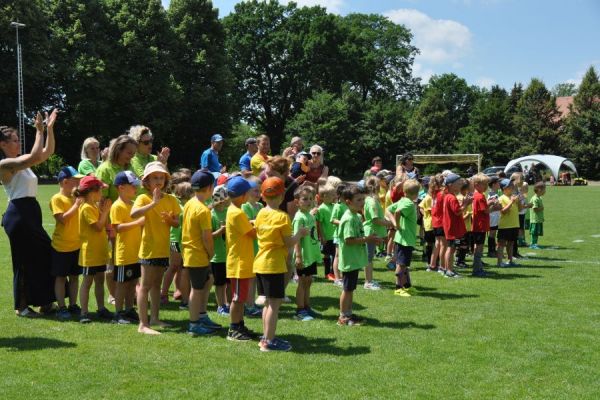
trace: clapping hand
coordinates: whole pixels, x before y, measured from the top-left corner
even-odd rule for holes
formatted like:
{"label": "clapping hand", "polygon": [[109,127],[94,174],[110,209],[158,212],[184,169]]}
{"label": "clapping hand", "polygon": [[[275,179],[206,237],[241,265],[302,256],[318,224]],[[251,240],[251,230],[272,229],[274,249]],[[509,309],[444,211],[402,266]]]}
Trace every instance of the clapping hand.
{"label": "clapping hand", "polygon": [[153,190],[153,203],[156,204],[160,201],[162,197],[162,193],[160,189],[158,187]]}
{"label": "clapping hand", "polygon": [[49,116],[47,111],[46,113],[45,111],[45,119],[46,125],[48,129],[53,129],[55,123],[57,118],[58,113],[58,109],[56,108],[55,107]]}
{"label": "clapping hand", "polygon": [[159,153],[157,155],[157,160],[164,164],[166,164],[170,155],[170,148],[168,147],[163,147]]}
{"label": "clapping hand", "polygon": [[35,119],[34,124],[35,127],[38,132],[43,132],[44,130],[44,124],[42,114],[39,112],[38,112]]}

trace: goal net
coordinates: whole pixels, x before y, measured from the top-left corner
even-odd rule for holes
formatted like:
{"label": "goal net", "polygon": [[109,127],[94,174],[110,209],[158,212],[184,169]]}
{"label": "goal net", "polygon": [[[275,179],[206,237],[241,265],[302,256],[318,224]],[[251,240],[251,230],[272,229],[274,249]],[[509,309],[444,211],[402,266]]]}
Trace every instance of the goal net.
{"label": "goal net", "polygon": [[[456,164],[476,164],[479,173],[481,170],[481,164],[482,158],[481,154],[413,154],[413,164],[447,164],[451,163]],[[396,155],[396,164],[397,166],[401,164],[401,159],[404,155]]]}

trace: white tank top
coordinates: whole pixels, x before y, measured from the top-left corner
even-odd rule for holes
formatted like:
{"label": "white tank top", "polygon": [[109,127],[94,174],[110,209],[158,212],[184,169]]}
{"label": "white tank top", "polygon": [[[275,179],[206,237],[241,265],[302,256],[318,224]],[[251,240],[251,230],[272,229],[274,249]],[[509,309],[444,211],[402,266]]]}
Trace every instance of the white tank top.
{"label": "white tank top", "polygon": [[21,170],[14,174],[10,182],[3,184],[6,193],[9,201],[26,197],[36,197],[37,194],[38,178],[30,168],[23,170]]}

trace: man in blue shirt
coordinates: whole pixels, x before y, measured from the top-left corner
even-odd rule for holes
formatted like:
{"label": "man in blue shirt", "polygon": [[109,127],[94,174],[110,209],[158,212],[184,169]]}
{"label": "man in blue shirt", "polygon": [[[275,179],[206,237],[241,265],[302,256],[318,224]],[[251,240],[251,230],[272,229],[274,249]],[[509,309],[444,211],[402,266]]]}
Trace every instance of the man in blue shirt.
{"label": "man in blue shirt", "polygon": [[223,138],[220,134],[216,134],[211,137],[211,147],[204,151],[202,154],[200,162],[200,169],[207,169],[211,172],[216,173],[222,173],[225,171],[225,167],[220,164],[218,154],[221,149],[223,145]]}
{"label": "man in blue shirt", "polygon": [[254,154],[258,151],[257,139],[253,137],[246,139],[245,144],[247,151],[244,155],[240,158],[239,163],[240,170],[243,176],[246,178],[252,175],[251,164],[251,159]]}

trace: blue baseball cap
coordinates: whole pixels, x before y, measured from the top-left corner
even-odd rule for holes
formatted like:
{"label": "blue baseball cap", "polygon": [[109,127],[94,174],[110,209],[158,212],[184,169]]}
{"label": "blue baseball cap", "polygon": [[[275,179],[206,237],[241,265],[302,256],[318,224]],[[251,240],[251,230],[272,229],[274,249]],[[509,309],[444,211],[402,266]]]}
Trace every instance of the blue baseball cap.
{"label": "blue baseball cap", "polygon": [[460,179],[462,178],[457,174],[451,173],[446,176],[444,183],[445,185],[449,185],[454,183]]}
{"label": "blue baseball cap", "polygon": [[197,170],[193,175],[191,179],[191,185],[192,189],[197,190],[202,189],[211,185],[215,182],[215,178],[212,173],[207,170],[201,169],[203,170]]}
{"label": "blue baseball cap", "polygon": [[225,139],[219,134],[213,134],[211,138],[211,142],[217,142],[222,141]]}
{"label": "blue baseball cap", "polygon": [[57,176],[58,182],[60,182],[65,179],[72,178],[82,178],[85,176],[81,174],[80,174],[76,169],[71,166],[66,166],[61,169]]}
{"label": "blue baseball cap", "polygon": [[141,185],[141,181],[137,178],[133,172],[129,171],[120,171],[115,177],[114,182],[114,186],[117,186],[129,184],[138,187]]}
{"label": "blue baseball cap", "polygon": [[512,185],[513,184],[511,180],[506,178],[505,178],[500,181],[500,188],[503,189],[504,189]]}
{"label": "blue baseball cap", "polygon": [[252,188],[250,182],[238,175],[233,177],[227,180],[226,186],[229,196],[233,198],[238,197],[243,195],[247,192]]}

